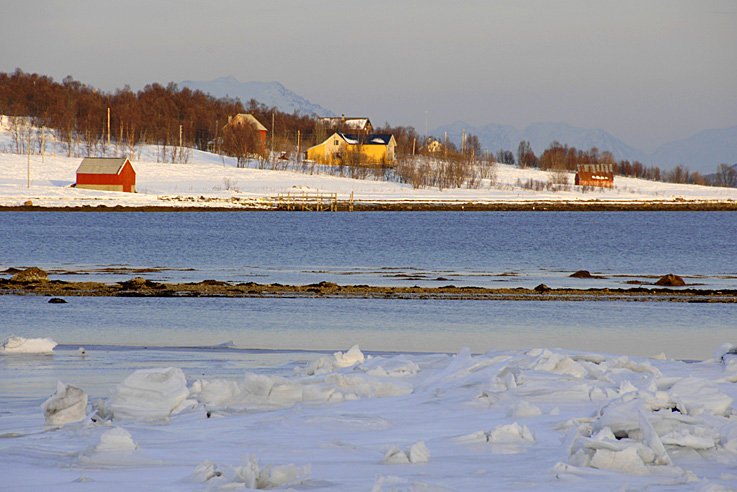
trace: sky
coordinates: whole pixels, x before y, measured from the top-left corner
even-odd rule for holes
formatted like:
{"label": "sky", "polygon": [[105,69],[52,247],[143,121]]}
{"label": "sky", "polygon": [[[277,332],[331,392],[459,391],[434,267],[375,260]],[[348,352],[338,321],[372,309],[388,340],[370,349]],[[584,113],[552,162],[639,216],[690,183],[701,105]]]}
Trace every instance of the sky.
{"label": "sky", "polygon": [[42,0],[26,2],[15,0],[4,6],[0,22],[0,72],[22,71],[50,76],[59,82],[68,75],[81,82],[111,92],[126,85],[136,91],[153,82],[205,81],[230,75],[241,81],[276,81],[305,98],[338,114],[370,117],[374,124],[411,125],[420,133],[461,119],[472,127],[498,122],[522,129],[533,122],[564,122],[584,128],[599,128],[648,153],[663,143],[684,138],[703,130],[737,126],[737,2],[731,0],[577,0],[359,1],[144,0]]}

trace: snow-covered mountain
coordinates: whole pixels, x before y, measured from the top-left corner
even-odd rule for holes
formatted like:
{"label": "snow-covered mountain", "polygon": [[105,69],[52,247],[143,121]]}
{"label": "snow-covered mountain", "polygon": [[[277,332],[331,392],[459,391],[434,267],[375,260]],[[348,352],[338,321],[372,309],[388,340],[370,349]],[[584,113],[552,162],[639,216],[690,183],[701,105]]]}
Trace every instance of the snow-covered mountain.
{"label": "snow-covered mountain", "polygon": [[627,159],[633,161],[647,162],[648,158],[647,154],[627,144],[602,129],[588,129],[580,128],[564,123],[534,123],[521,130],[509,125],[502,125],[493,123],[480,127],[471,126],[462,121],[458,121],[439,128],[430,133],[441,141],[447,132],[448,139],[459,144],[462,138],[463,131],[477,136],[482,148],[494,153],[500,150],[507,150],[515,152],[521,141],[529,141],[532,148],[536,155],[541,155],[549,146],[554,141],[582,150],[588,150],[595,147],[602,151],[611,151],[617,160]]}
{"label": "snow-covered mountain", "polygon": [[252,98],[269,107],[275,107],[281,111],[288,113],[296,111],[306,115],[335,116],[333,112],[309,101],[284,87],[281,83],[275,81],[267,82],[240,82],[233,76],[219,78],[209,81],[184,81],[177,84],[181,88],[187,87],[192,90],[199,90],[219,98],[224,97],[238,98],[245,106]]}
{"label": "snow-covered mountain", "polygon": [[705,130],[685,139],[667,143],[659,147],[651,156],[652,163],[667,169],[679,164],[683,164],[692,170],[701,172],[702,174],[713,173],[718,165],[724,163],[730,165],[737,163],[737,126],[726,128]]}

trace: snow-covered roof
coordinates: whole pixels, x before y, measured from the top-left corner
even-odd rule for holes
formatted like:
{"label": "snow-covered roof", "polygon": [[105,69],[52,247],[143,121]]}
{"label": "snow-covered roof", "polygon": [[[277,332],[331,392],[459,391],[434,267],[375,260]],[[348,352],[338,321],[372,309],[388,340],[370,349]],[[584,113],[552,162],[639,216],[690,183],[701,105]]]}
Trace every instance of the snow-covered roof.
{"label": "snow-covered roof", "polygon": [[83,160],[76,172],[79,174],[119,174],[128,159],[126,158],[96,158],[88,157],[83,159]]}
{"label": "snow-covered roof", "polygon": [[338,133],[348,144],[356,144],[360,143],[364,145],[389,145],[393,136],[390,134],[379,134],[361,135],[340,133]]}
{"label": "snow-covered roof", "polygon": [[326,127],[334,128],[339,126],[355,130],[364,130],[372,126],[368,117],[324,117],[318,119],[317,123]]}

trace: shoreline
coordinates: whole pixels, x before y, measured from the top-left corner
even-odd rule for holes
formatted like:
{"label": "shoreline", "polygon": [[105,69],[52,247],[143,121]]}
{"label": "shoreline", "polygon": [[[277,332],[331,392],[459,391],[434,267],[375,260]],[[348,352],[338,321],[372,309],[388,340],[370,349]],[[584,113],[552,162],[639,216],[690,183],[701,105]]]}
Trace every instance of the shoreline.
{"label": "shoreline", "polygon": [[[612,202],[598,201],[584,202],[546,201],[514,202],[408,201],[358,201],[351,204],[339,201],[336,208],[338,212],[366,212],[383,211],[400,212],[461,211],[511,212],[520,211],[553,212],[560,211],[564,212],[661,211],[737,211],[737,202],[728,201],[718,202],[681,201],[653,202]],[[49,207],[33,205],[0,206],[0,212],[253,212],[292,211],[296,212],[309,211],[298,206],[277,206],[271,207],[242,205],[229,207],[223,206],[189,205],[183,206],[157,205],[135,206],[98,204],[94,205]]]}
{"label": "shoreline", "polygon": [[679,288],[668,288],[656,286],[625,288],[627,289],[593,288],[589,289],[551,288],[541,284],[533,289],[521,288],[509,288],[457,287],[453,285],[434,287],[386,287],[362,285],[340,285],[328,282],[305,285],[258,284],[252,282],[235,284],[210,279],[194,283],[160,283],[137,277],[127,281],[110,284],[95,282],[72,282],[57,280],[34,281],[28,282],[0,279],[0,295],[24,295],[57,298],[59,302],[64,303],[63,297],[159,297],[180,298],[203,297],[254,298],[327,298],[350,299],[425,299],[503,301],[606,301],[645,302],[732,303],[737,303],[737,290],[729,289],[713,290],[709,289]]}

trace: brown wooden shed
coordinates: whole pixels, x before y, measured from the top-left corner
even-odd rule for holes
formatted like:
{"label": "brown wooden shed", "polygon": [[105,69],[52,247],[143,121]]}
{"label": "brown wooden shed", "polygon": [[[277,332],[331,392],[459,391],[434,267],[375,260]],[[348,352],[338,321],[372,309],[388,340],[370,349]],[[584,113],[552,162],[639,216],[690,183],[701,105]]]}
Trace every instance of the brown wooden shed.
{"label": "brown wooden shed", "polygon": [[577,166],[575,178],[575,185],[613,188],[614,174],[612,164],[578,164]]}
{"label": "brown wooden shed", "polygon": [[136,173],[129,159],[125,158],[94,158],[88,157],[83,160],[76,172],[77,179],[75,187],[85,189],[89,189],[109,191],[131,192],[135,194],[136,177]]}

